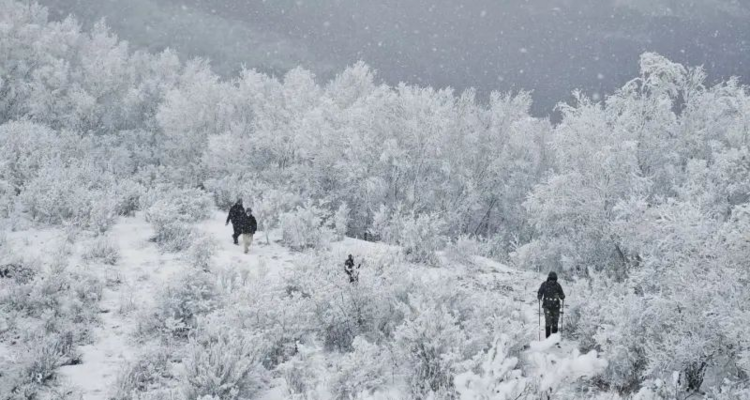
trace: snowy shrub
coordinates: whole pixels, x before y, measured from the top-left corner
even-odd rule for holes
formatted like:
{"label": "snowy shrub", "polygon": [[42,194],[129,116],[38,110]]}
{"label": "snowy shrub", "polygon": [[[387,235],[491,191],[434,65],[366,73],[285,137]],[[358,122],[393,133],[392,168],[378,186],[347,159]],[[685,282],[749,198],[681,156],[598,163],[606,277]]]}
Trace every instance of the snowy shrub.
{"label": "snowy shrub", "polygon": [[260,355],[253,336],[249,335],[242,330],[213,322],[206,321],[199,328],[188,344],[187,356],[184,361],[185,367],[185,373],[183,383],[184,393],[187,400],[196,400],[203,399],[207,396],[224,400],[233,400],[250,399],[265,386],[265,371],[261,364]]}
{"label": "snowy shrub", "polygon": [[370,233],[384,242],[395,244],[399,243],[401,236],[401,223],[399,218],[400,212],[400,208],[395,212],[392,213],[384,204],[374,213],[372,225],[370,229]]}
{"label": "snowy shrub", "polygon": [[611,386],[621,391],[628,392],[638,388],[647,367],[647,352],[643,338],[645,331],[642,323],[643,309],[643,299],[629,292],[627,287],[600,279],[593,279],[593,288],[578,287],[576,293],[579,299],[566,315],[566,325],[571,336],[579,340],[581,350],[588,351],[596,349],[605,353],[610,361],[601,378]]}
{"label": "snowy shrub", "polygon": [[310,248],[318,248],[326,246],[330,242],[331,236],[331,231],[325,224],[328,214],[325,210],[315,206],[310,202],[292,212],[282,214],[280,218],[282,234],[282,240],[284,245],[296,251],[301,251]]}
{"label": "snowy shrub", "polygon": [[[16,333],[26,348],[26,356],[18,359],[19,363],[15,365],[5,366],[3,374],[0,378],[0,383],[8,384],[8,387],[0,387],[0,393],[4,394],[3,389],[10,390],[10,399],[22,399],[35,398],[48,391],[54,384],[54,380],[61,366],[80,364],[80,356],[77,350],[77,343],[75,339],[75,334],[71,331],[56,331],[48,329],[47,332],[27,332]],[[40,321],[28,320],[26,329],[32,329]]]}
{"label": "snowy shrub", "polygon": [[445,250],[446,255],[449,260],[455,263],[467,265],[471,266],[475,264],[475,257],[483,255],[485,253],[484,249],[486,246],[481,242],[475,239],[465,235],[461,235],[456,240],[449,243]]}
{"label": "snowy shrub", "polygon": [[252,274],[243,265],[221,273],[220,284],[226,297],[225,304],[232,304],[234,313],[225,313],[223,317],[228,325],[247,327],[257,333],[256,346],[261,354],[261,362],[269,370],[288,360],[297,353],[296,343],[304,337],[309,336],[316,326],[315,316],[313,312],[315,306],[310,300],[308,294],[289,287],[285,284]]}
{"label": "snowy shrub", "polygon": [[20,192],[24,186],[38,175],[39,171],[49,159],[54,158],[55,154],[59,152],[59,146],[60,142],[56,132],[46,126],[26,121],[14,121],[0,125],[0,161],[0,176],[12,190]]}
{"label": "snowy shrub", "polygon": [[52,379],[60,366],[79,363],[79,356],[76,352],[72,332],[67,332],[63,334],[53,335],[42,338],[31,346],[31,362],[26,368],[26,375],[29,382],[36,384],[43,384]]}
{"label": "snowy shrub", "polygon": [[57,332],[73,332],[75,341],[84,341],[89,335],[90,326],[98,317],[98,302],[100,301],[103,288],[102,282],[93,275],[68,267],[61,260],[60,264],[35,273],[32,280],[6,281],[0,287],[0,308],[10,312],[16,312],[24,320],[42,324],[42,331],[51,334]]}
{"label": "snowy shrub", "polygon": [[181,251],[188,248],[192,241],[193,230],[189,224],[183,221],[183,217],[178,212],[175,208],[165,202],[157,202],[146,211],[146,220],[152,224],[155,232],[153,239],[163,250],[175,252]]}
{"label": "snowy shrub", "polygon": [[113,189],[114,194],[116,201],[115,210],[118,215],[127,216],[131,216],[135,215],[135,212],[141,209],[141,198],[146,191],[142,185],[130,179],[125,180],[117,183]]}
{"label": "snowy shrub", "polygon": [[115,223],[118,215],[117,206],[117,200],[110,198],[107,194],[100,192],[94,193],[90,201],[90,207],[86,213],[80,213],[76,221],[76,225],[87,228],[99,233],[107,232]]}
{"label": "snowy shrub", "polygon": [[146,216],[147,220],[165,218],[161,215],[173,217],[182,222],[196,222],[210,217],[215,208],[213,201],[208,193],[198,189],[184,189],[167,186],[159,186],[154,189],[146,193],[142,198],[142,204],[147,210]]}
{"label": "snowy shrub", "polygon": [[164,349],[160,348],[155,351],[145,353],[134,361],[128,364],[119,375],[115,384],[114,393],[111,398],[113,400],[132,400],[140,398],[143,393],[154,389],[158,389],[162,381],[173,377],[170,372],[171,367],[169,355]]}
{"label": "snowy shrub", "polygon": [[207,179],[204,183],[207,192],[212,194],[217,207],[221,209],[228,209],[240,198],[250,201],[254,204],[257,200],[257,194],[265,191],[258,187],[259,183],[250,177],[234,174],[230,175]]}
{"label": "snowy shrub", "polygon": [[389,381],[388,376],[391,372],[393,361],[387,349],[369,342],[361,337],[357,337],[352,344],[352,351],[344,355],[335,366],[335,373],[331,380],[331,391],[335,399],[343,400],[372,395],[376,391],[385,387]]}
{"label": "snowy shrub", "polygon": [[532,378],[535,388],[532,394],[543,394],[542,398],[578,398],[579,393],[574,392],[579,388],[594,387],[596,382],[601,382],[598,377],[608,365],[608,360],[600,357],[597,351],[592,351],[582,355],[577,349],[565,354],[559,355],[549,352],[549,349],[559,342],[559,335],[554,335],[544,341],[531,343],[530,349],[525,355],[525,374]]}
{"label": "snowy shrub", "polygon": [[422,214],[417,217],[412,216],[404,220],[402,236],[400,243],[402,245],[408,261],[433,265],[437,265],[438,261],[436,251],[440,250],[444,247],[446,238],[444,235],[445,229],[445,222],[436,214]]}
{"label": "snowy shrub", "polygon": [[163,219],[159,218],[158,220],[152,218],[152,222],[156,234],[153,239],[164,251],[175,252],[179,252],[189,248],[192,243],[192,239],[194,235],[194,231],[190,225],[177,221]]}
{"label": "snowy shrub", "polygon": [[729,400],[750,398],[750,384],[746,378],[742,381],[736,382],[737,381],[726,380],[718,387],[713,387],[708,394],[712,400]]}
{"label": "snowy shrub", "polygon": [[387,260],[373,258],[360,272],[359,282],[355,285],[350,284],[348,278],[343,271],[342,258],[329,254],[324,254],[312,260],[307,260],[296,268],[294,276],[288,282],[290,292],[305,296],[300,300],[310,304],[314,318],[306,328],[313,328],[326,350],[351,351],[354,339],[361,335],[368,340],[375,342],[392,339],[396,326],[403,321],[403,313],[396,303],[406,298],[412,287],[412,278],[396,267],[391,268]]}
{"label": "snowy shrub", "polygon": [[[3,274],[5,279],[10,279],[17,285],[22,285],[27,284],[38,274],[40,267],[38,261],[20,260],[15,260],[11,258],[3,258],[4,260],[8,260],[8,263],[0,265],[0,270]],[[8,248],[8,255],[12,254]],[[0,256],[4,255],[1,252]]]}
{"label": "snowy shrub", "polygon": [[388,211],[384,206],[375,215],[371,232],[386,242],[402,246],[406,259],[411,262],[421,263],[435,266],[440,262],[435,252],[441,250],[445,246],[447,239],[445,235],[446,229],[446,222],[437,214],[401,214],[400,208],[392,212]]}
{"label": "snowy shrub", "polygon": [[198,270],[208,271],[212,265],[212,259],[217,249],[217,244],[215,238],[200,234],[194,234],[192,238],[192,242],[188,250],[187,257],[189,263]]}
{"label": "snowy shrub", "polygon": [[167,285],[165,289],[159,294],[154,312],[147,320],[142,328],[142,333],[147,333],[152,330],[156,330],[168,336],[179,338],[186,338],[189,332],[196,326],[197,318],[210,312],[220,306],[220,299],[212,277],[206,272],[191,270],[185,272]]}
{"label": "snowy shrub", "polygon": [[325,370],[325,366],[323,365],[324,355],[321,351],[315,348],[302,345],[297,345],[298,351],[293,357],[282,364],[278,366],[277,370],[283,374],[286,390],[292,399],[306,399],[311,397],[315,398],[321,391],[321,387],[325,378],[322,374]]}
{"label": "snowy shrub", "polygon": [[293,212],[302,202],[300,195],[286,191],[269,188],[264,188],[259,198],[253,199],[253,213],[257,219],[259,226],[259,230],[265,231],[267,240],[271,230],[279,226],[281,222],[281,216],[286,213]]}
{"label": "snowy shrub", "polygon": [[29,181],[19,196],[20,203],[33,219],[47,224],[61,224],[65,222],[70,222],[80,227],[94,230],[98,232],[105,232],[113,225],[117,215],[116,208],[117,201],[108,192],[112,177],[85,165],[77,165],[67,166],[57,161],[44,166],[39,172],[38,176]]}
{"label": "snowy shrub", "polygon": [[409,374],[407,378],[413,396],[417,398],[424,398],[435,395],[439,398],[453,397],[455,393],[454,377],[459,367],[459,363],[463,360],[461,347],[467,342],[467,334],[460,327],[456,318],[443,306],[430,304],[422,298],[415,296],[410,296],[410,304],[401,306],[406,317],[405,322],[396,329],[394,345],[398,348],[397,357],[404,366],[404,371]]}
{"label": "snowy shrub", "polygon": [[334,229],[338,240],[342,240],[346,235],[348,231],[348,226],[350,218],[350,209],[346,203],[342,203],[337,210],[333,217],[334,221]]}
{"label": "snowy shrub", "polygon": [[459,374],[455,377],[456,391],[460,400],[482,400],[486,399],[513,400],[526,397],[532,393],[531,384],[528,378],[523,376],[523,372],[519,367],[519,359],[509,355],[511,339],[507,336],[503,335],[497,338],[489,351],[479,354],[475,357],[479,365],[478,372],[470,371]]}
{"label": "snowy shrub", "polygon": [[149,199],[145,201],[150,205],[146,211],[145,218],[154,227],[155,233],[154,241],[163,249],[167,251],[177,252],[189,248],[192,243],[193,229],[188,224],[209,217],[214,208],[209,195],[202,191],[195,189],[168,189],[162,188],[146,194]]}
{"label": "snowy shrub", "polygon": [[16,193],[10,183],[0,178],[0,219],[7,218],[13,213],[15,202]]}
{"label": "snowy shrub", "polygon": [[83,258],[90,261],[99,262],[109,265],[115,265],[120,258],[119,247],[110,237],[104,236],[100,236],[95,239],[83,253]]}

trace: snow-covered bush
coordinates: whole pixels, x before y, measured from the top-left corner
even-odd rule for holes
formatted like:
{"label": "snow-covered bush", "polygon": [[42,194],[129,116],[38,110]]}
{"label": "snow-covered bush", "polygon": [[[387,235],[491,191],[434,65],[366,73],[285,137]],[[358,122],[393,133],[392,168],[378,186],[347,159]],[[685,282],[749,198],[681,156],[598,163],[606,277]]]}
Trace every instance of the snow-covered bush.
{"label": "snow-covered bush", "polygon": [[50,224],[60,224],[64,222],[70,222],[80,227],[91,229],[100,232],[105,232],[113,225],[117,215],[116,206],[116,200],[107,193],[111,183],[111,177],[101,173],[86,165],[75,166],[66,166],[59,162],[52,162],[40,169],[37,176],[28,182],[19,196],[20,203],[33,219]]}
{"label": "snow-covered bush", "polygon": [[14,189],[10,183],[4,179],[0,178],[0,219],[8,218],[13,212],[15,201],[16,194]]}
{"label": "snow-covered bush", "polygon": [[212,259],[218,247],[215,239],[205,235],[196,233],[192,237],[192,242],[187,253],[187,259],[190,264],[197,269],[208,271],[212,265]]}
{"label": "snow-covered bush", "polygon": [[448,244],[445,249],[445,254],[449,260],[455,263],[471,266],[475,264],[475,257],[484,255],[486,246],[481,242],[474,238],[465,235],[461,235],[455,240]]}
{"label": "snow-covered bush", "polygon": [[311,248],[319,248],[327,246],[331,239],[332,234],[331,230],[326,223],[329,216],[328,212],[310,203],[308,203],[303,206],[299,207],[294,211],[282,214],[280,218],[282,234],[282,240],[284,245],[296,251],[300,251]]}
{"label": "snow-covered bush", "polygon": [[389,383],[389,375],[393,361],[389,351],[385,348],[369,342],[361,337],[357,337],[352,344],[352,351],[344,355],[335,366],[335,373],[331,379],[330,387],[334,398],[339,400],[366,397],[383,388]]}
{"label": "snow-covered bush", "polygon": [[211,276],[204,271],[188,270],[169,283],[159,295],[155,308],[151,315],[146,316],[140,329],[141,335],[156,331],[169,337],[186,338],[191,330],[195,328],[199,317],[207,314],[218,307],[221,301],[216,288],[215,283]]}
{"label": "snow-covered bush", "polygon": [[116,204],[115,208],[117,215],[127,216],[131,216],[135,215],[135,212],[141,210],[141,198],[147,190],[143,187],[144,186],[133,180],[127,179],[117,183],[112,190],[116,200]]}
{"label": "snow-covered bush", "polygon": [[194,232],[189,224],[209,217],[213,209],[212,201],[209,195],[202,191],[195,189],[158,188],[146,194],[143,201],[148,205],[145,216],[146,220],[151,223],[155,231],[154,241],[162,248],[167,251],[177,252],[189,248],[193,241]]}
{"label": "snow-covered bush", "polygon": [[279,226],[281,222],[281,216],[286,213],[293,212],[296,208],[302,204],[301,195],[282,190],[267,187],[262,189],[258,198],[254,196],[252,208],[258,223],[259,229],[265,232],[267,241],[271,230]]}
{"label": "snow-covered bush", "polygon": [[750,385],[747,379],[742,380],[744,381],[735,381],[727,380],[722,382],[721,386],[712,388],[708,393],[711,399],[716,400],[729,400],[750,398]]}
{"label": "snow-covered bush", "polygon": [[342,240],[346,235],[348,231],[348,226],[350,219],[350,215],[351,211],[349,207],[346,203],[342,203],[339,207],[335,213],[333,217],[334,223],[334,228],[337,240]]}
{"label": "snow-covered bush", "polygon": [[456,318],[442,305],[430,304],[427,300],[416,296],[410,296],[409,305],[401,305],[406,318],[405,322],[397,328],[395,335],[396,357],[404,366],[404,371],[410,373],[407,377],[412,395],[417,398],[427,398],[434,395],[441,399],[455,396],[455,385],[454,378],[459,369],[459,364],[463,359],[462,348],[467,341],[467,333],[461,329]]}
{"label": "snow-covered bush", "polygon": [[39,385],[43,384],[52,379],[60,366],[74,364],[80,362],[73,339],[73,335],[70,331],[65,333],[46,336],[37,340],[31,347],[31,361],[27,367],[25,372],[28,382]]}
{"label": "snow-covered bush", "polygon": [[585,392],[597,382],[601,382],[599,376],[608,365],[608,360],[600,357],[597,351],[592,351],[582,355],[577,349],[561,355],[557,355],[548,351],[560,340],[559,335],[553,335],[545,340],[531,343],[530,350],[524,354],[524,364],[525,375],[529,376],[535,387],[532,393],[543,398],[578,398],[581,392]]}
{"label": "snow-covered bush", "polygon": [[278,366],[277,371],[280,371],[283,375],[286,390],[292,399],[304,399],[316,397],[325,390],[322,386],[325,379],[324,353],[319,349],[302,345],[296,345],[298,351],[293,357]]}
{"label": "snow-covered bush", "polygon": [[508,355],[511,345],[511,339],[505,335],[501,335],[495,341],[490,349],[485,353],[481,353],[476,356],[476,361],[479,365],[478,371],[467,371],[455,376],[456,391],[460,400],[482,400],[486,399],[511,400],[522,398],[533,393],[532,385],[529,378],[523,376],[523,372],[519,367],[519,358]]}
{"label": "snow-covered bush", "polygon": [[373,226],[371,230],[373,234],[389,243],[401,245],[407,260],[416,263],[423,263],[435,266],[440,262],[435,252],[443,249],[447,241],[446,233],[446,222],[437,214],[401,214],[401,208],[391,212],[386,207],[381,207],[374,217]]}
{"label": "snow-covered bush", "polygon": [[111,237],[105,236],[99,236],[90,243],[88,248],[83,252],[83,258],[90,261],[99,262],[109,265],[115,265],[120,257],[119,247]]}
{"label": "snow-covered bush", "polygon": [[16,363],[5,368],[1,382],[17,389],[12,398],[33,398],[48,390],[53,384],[59,367],[80,362],[77,346],[89,341],[92,324],[98,319],[99,305],[103,286],[98,279],[84,271],[67,266],[67,251],[58,249],[53,264],[48,266],[21,259],[3,269],[4,275],[7,268],[10,275],[0,278],[0,309],[2,313],[0,333],[0,341],[6,342],[10,337],[22,346]]}
{"label": "snow-covered bush", "polygon": [[172,377],[171,371],[170,358],[166,350],[162,348],[159,348],[154,351],[145,352],[138,358],[134,361],[129,363],[120,373],[115,384],[114,393],[111,398],[114,400],[132,400],[139,399],[143,393],[150,390],[159,389],[163,381]]}
{"label": "snow-covered bush", "polygon": [[183,382],[185,398],[189,400],[199,400],[208,397],[225,400],[235,400],[250,399],[266,385],[265,370],[261,363],[261,351],[256,345],[256,338],[242,330],[213,321],[209,319],[200,325],[188,345]]}
{"label": "snow-covered bush", "polygon": [[226,269],[219,269],[221,290],[225,297],[225,304],[233,304],[232,311],[226,310],[222,315],[223,323],[232,326],[242,326],[258,335],[255,341],[263,365],[270,370],[287,361],[297,353],[296,343],[309,335],[317,327],[313,311],[315,306],[310,300],[308,295],[299,286],[293,287],[284,283],[270,280],[265,275],[257,276],[241,265],[236,268]]}
{"label": "snow-covered bush", "polygon": [[207,179],[204,183],[205,188],[207,192],[212,194],[216,205],[221,209],[228,209],[240,198],[245,199],[249,203],[245,205],[255,204],[259,199],[259,194],[267,192],[262,184],[251,176],[246,176],[238,174],[229,174],[231,175]]}
{"label": "snow-covered bush", "polygon": [[147,211],[146,218],[159,218],[159,214],[176,215],[178,220],[185,222],[194,222],[209,218],[215,207],[210,195],[201,189],[177,188],[167,185],[160,185],[143,195],[141,200],[141,204]]}
{"label": "snow-covered bush", "polygon": [[102,192],[98,192],[93,195],[90,201],[90,207],[87,212],[82,213],[77,217],[76,225],[90,229],[101,234],[108,231],[115,223],[118,215],[117,200],[110,197],[108,193]]}
{"label": "snow-covered bush", "polygon": [[193,229],[189,224],[168,219],[166,216],[151,219],[155,231],[155,235],[152,240],[159,245],[164,251],[179,252],[189,248],[192,242],[195,233]]}
{"label": "snow-covered bush", "polygon": [[425,263],[431,265],[437,265],[438,263],[436,252],[444,247],[446,239],[444,234],[445,230],[445,221],[436,214],[423,214],[416,217],[412,215],[404,220],[402,236],[400,243],[403,247],[407,260],[412,262]]}
{"label": "snow-covered bush", "polygon": [[46,126],[26,121],[14,121],[0,125],[0,161],[0,179],[15,192],[20,193],[26,185],[38,175],[40,169],[59,152],[59,146],[60,142],[55,131]]}
{"label": "snow-covered bush", "polygon": [[610,362],[601,377],[605,382],[621,391],[627,392],[638,388],[647,367],[647,351],[643,337],[645,331],[641,321],[643,314],[643,299],[633,293],[631,288],[608,281],[599,277],[594,277],[589,288],[584,285],[577,285],[575,293],[578,299],[566,314],[566,328],[571,336],[578,340],[583,351],[599,350],[605,352]]}
{"label": "snow-covered bush", "polygon": [[183,218],[176,209],[165,202],[157,202],[146,211],[146,220],[150,222],[154,228],[155,234],[153,241],[157,243],[161,248],[167,251],[177,252],[188,248],[191,244],[193,233],[192,227],[187,223],[182,220]]}
{"label": "snow-covered bush", "polygon": [[13,269],[14,279],[0,286],[0,306],[9,312],[14,311],[21,313],[23,317],[38,320],[45,319],[47,332],[66,331],[71,330],[75,332],[74,340],[82,340],[87,337],[90,324],[97,319],[98,309],[98,303],[101,297],[103,285],[99,279],[89,273],[68,267],[63,256],[59,256],[58,264],[39,271],[39,267],[28,268],[34,272],[29,274],[32,279],[26,278],[24,270],[28,269],[22,265]]}
{"label": "snow-covered bush", "polygon": [[295,296],[304,296],[300,301],[309,304],[310,310],[303,308],[299,312],[311,312],[314,317],[304,328],[313,330],[327,350],[351,351],[354,339],[359,336],[373,342],[392,339],[395,328],[403,319],[402,310],[396,306],[399,301],[406,298],[413,286],[414,277],[397,266],[390,266],[391,259],[389,255],[382,257],[372,257],[360,271],[359,283],[352,285],[343,270],[342,261],[344,257],[337,257],[331,254],[322,254],[318,257],[299,263],[294,274],[288,281],[289,289]]}

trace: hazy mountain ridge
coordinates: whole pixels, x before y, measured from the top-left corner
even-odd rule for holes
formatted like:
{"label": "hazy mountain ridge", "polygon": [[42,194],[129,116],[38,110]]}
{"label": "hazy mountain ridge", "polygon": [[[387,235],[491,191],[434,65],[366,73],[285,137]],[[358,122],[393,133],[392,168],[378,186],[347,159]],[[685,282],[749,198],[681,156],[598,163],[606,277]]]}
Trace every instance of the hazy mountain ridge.
{"label": "hazy mountain ridge", "polygon": [[615,1],[605,4],[600,1],[516,1],[499,5],[492,1],[480,1],[465,5],[444,1],[380,1],[376,2],[302,1],[247,2],[234,0],[220,1],[134,0],[126,3],[86,0],[71,1],[43,0],[57,18],[72,12],[87,24],[106,16],[108,23],[118,35],[135,46],[158,50],[172,46],[185,58],[197,56],[210,58],[215,71],[226,76],[235,74],[243,66],[280,75],[300,64],[326,81],[346,66],[362,60],[378,70],[379,76],[390,84],[402,82],[459,89],[475,87],[482,96],[493,90],[534,90],[536,115],[548,114],[559,99],[567,99],[576,87],[590,93],[610,93],[638,71],[637,56],[646,51],[656,51],[678,62],[709,67],[711,79],[724,79],[732,75],[746,76],[750,60],[749,5],[734,1],[711,0],[690,2],[662,1]]}

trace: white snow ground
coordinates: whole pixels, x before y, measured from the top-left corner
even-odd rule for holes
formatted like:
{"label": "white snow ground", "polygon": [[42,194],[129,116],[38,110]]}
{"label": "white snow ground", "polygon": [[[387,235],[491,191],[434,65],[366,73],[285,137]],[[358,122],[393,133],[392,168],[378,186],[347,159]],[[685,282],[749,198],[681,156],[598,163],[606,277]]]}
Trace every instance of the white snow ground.
{"label": "white snow ground", "polygon": [[[94,343],[80,347],[82,364],[62,367],[59,374],[62,383],[70,386],[83,400],[103,400],[109,398],[119,373],[125,365],[139,353],[139,344],[133,334],[137,328],[138,310],[149,310],[159,290],[175,273],[189,266],[178,254],[163,253],[149,239],[154,235],[150,225],[140,216],[120,219],[110,232],[119,247],[121,257],[115,266],[102,267],[99,271],[107,284],[101,302],[101,323],[93,329]],[[216,240],[218,245],[214,261],[216,265],[230,265],[241,266],[256,276],[269,274],[276,275],[294,267],[296,257],[305,257],[304,253],[294,253],[272,241],[267,245],[264,232],[258,232],[249,255],[242,254],[242,248],[231,243],[231,228],[224,225],[225,214],[217,211],[211,219],[196,224],[198,228]],[[524,303],[528,321],[537,321],[536,291],[545,276],[526,271],[520,271],[487,259],[477,258],[478,271],[468,276],[476,281],[470,284],[486,285],[505,292],[516,301]],[[579,356],[575,343],[564,341],[559,349],[556,345],[560,338],[554,336],[549,339],[530,344],[527,356],[540,370],[540,378],[552,381],[563,379],[568,375],[586,375],[589,370],[594,371],[602,360],[595,355]],[[21,242],[43,254],[43,248],[33,247],[34,243],[51,243],[63,237],[62,231],[39,231],[16,232],[9,236],[16,246]],[[331,250],[337,253],[361,255],[382,251],[389,246],[352,239],[347,239],[333,244]],[[0,362],[12,359],[11,350],[0,344]],[[264,399],[282,398],[283,394],[277,389],[265,394]],[[439,274],[440,269],[432,269]]]}
{"label": "white snow ground", "polygon": [[[149,239],[154,235],[151,226],[140,215],[133,218],[123,218],[110,231],[120,248],[121,258],[115,266],[107,268],[104,272],[106,280],[111,284],[105,289],[101,303],[102,313],[102,323],[94,330],[95,342],[81,348],[82,364],[61,367],[61,376],[76,389],[84,400],[100,400],[107,399],[120,371],[138,352],[138,344],[132,336],[137,327],[138,310],[150,308],[159,290],[176,272],[189,266],[178,254],[163,253]],[[266,246],[265,237],[260,231],[249,255],[243,254],[241,246],[233,245],[231,239],[231,227],[224,226],[225,214],[216,212],[213,218],[197,224],[198,228],[217,240],[218,248],[214,259],[215,265],[242,265],[257,272],[260,266],[268,266],[268,271],[279,271],[290,266],[294,256],[286,249],[272,242]]]}

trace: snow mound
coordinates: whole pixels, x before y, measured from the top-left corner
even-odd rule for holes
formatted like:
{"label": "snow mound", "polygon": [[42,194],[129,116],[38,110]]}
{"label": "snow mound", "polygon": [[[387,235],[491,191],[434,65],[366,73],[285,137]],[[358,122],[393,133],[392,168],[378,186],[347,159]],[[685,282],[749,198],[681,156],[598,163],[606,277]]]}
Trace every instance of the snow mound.
{"label": "snow mound", "polygon": [[547,352],[561,342],[561,338],[559,334],[554,334],[544,340],[540,341],[532,341],[530,344],[529,351],[536,353],[543,352]]}

